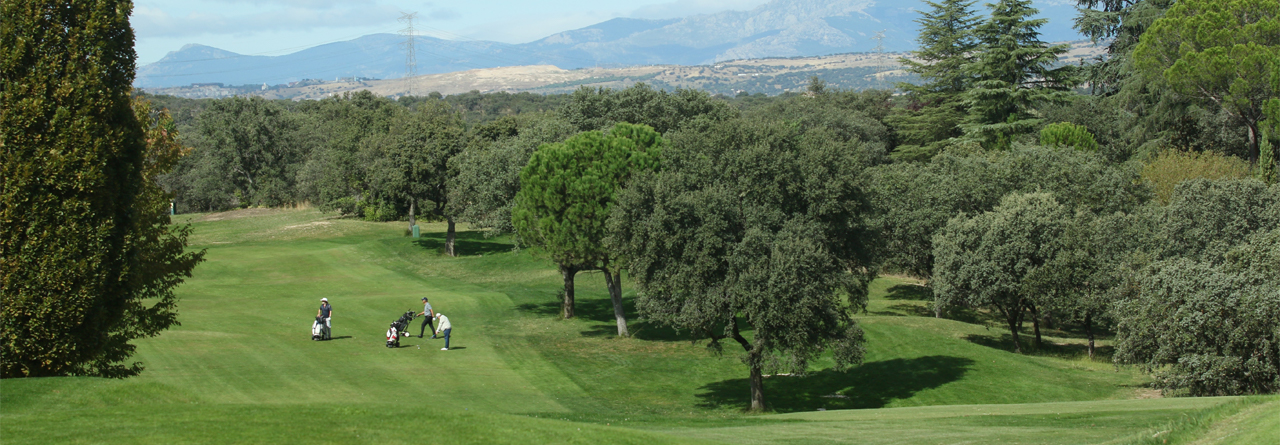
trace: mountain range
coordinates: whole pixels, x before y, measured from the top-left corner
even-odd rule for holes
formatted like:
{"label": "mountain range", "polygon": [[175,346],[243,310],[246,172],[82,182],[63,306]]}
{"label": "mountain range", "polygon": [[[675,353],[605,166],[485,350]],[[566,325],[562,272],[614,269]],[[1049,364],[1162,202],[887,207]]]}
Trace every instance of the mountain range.
{"label": "mountain range", "polygon": [[[878,51],[896,52],[914,49],[920,11],[929,7],[921,0],[884,1],[864,0],[774,0],[749,11],[731,11],[664,20],[617,18],[579,29],[561,32],[530,43],[518,44],[471,40],[447,40],[424,36],[415,36],[416,74],[434,74],[503,66],[552,65],[565,69],[642,65],[703,65],[729,60],[805,56]],[[326,44],[281,56],[243,55],[203,45],[189,44],[157,61],[139,68],[135,84],[146,89],[204,83],[276,85],[308,79],[369,78],[378,80],[406,76],[405,35],[374,34],[347,41]],[[1043,41],[1064,41],[1082,38],[1069,27],[1076,13],[1074,0],[1039,0],[1033,3],[1049,21],[1041,30]],[[884,33],[881,42],[874,39],[879,31]]]}

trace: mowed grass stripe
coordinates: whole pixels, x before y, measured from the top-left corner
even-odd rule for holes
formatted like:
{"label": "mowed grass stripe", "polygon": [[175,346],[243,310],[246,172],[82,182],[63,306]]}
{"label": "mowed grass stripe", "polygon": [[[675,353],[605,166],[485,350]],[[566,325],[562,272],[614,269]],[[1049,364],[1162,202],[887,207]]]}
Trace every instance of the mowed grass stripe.
{"label": "mowed grass stripe", "polygon": [[990,405],[965,405],[812,412],[761,416],[758,425],[660,430],[674,435],[747,444],[784,443],[938,444],[996,443],[1009,444],[1083,444],[1126,443],[1147,428],[1169,422],[1195,410],[1205,409],[1241,399],[1236,397],[1161,399]]}
{"label": "mowed grass stripe", "polygon": [[[444,290],[471,287],[464,285],[429,286],[429,281],[379,266],[359,244],[318,241],[224,244],[209,250],[211,268],[201,271],[184,289],[182,326],[155,339],[143,342],[137,357],[154,369],[138,378],[172,379],[175,384],[206,389],[210,401],[225,403],[308,403],[320,401],[420,403],[431,398],[464,400],[479,409],[502,412],[544,412],[565,410],[517,373],[495,351],[482,323],[467,323],[471,320],[485,320],[483,314],[512,305],[505,295],[491,292]],[[405,310],[418,309],[420,296],[427,296],[456,323],[454,351],[438,351],[443,342],[415,338],[403,340],[401,350],[383,348],[385,326]],[[335,306],[334,341],[317,343],[309,340],[309,324],[321,296],[329,297]],[[203,280],[204,275],[241,277],[233,283],[223,279]],[[276,275],[312,277],[308,279],[279,280]],[[410,331],[417,333],[420,321]],[[287,319],[280,314],[297,314]]]}
{"label": "mowed grass stripe", "polygon": [[388,404],[316,404],[283,406],[250,404],[143,406],[127,411],[66,410],[42,412],[37,415],[4,415],[2,428],[5,444],[94,444],[98,443],[175,444],[204,443],[232,444],[293,443],[342,444],[398,444],[421,443],[476,444],[534,444],[553,443],[576,444],[700,444],[708,441],[629,429],[471,410],[444,402],[434,407],[425,408]]}

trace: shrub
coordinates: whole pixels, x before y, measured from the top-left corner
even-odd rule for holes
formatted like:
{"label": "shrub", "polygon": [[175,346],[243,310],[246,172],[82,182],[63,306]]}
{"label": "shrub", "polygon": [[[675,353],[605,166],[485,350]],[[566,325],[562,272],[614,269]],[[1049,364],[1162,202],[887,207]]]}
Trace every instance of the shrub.
{"label": "shrub", "polygon": [[1249,177],[1250,173],[1249,165],[1241,159],[1212,152],[1197,152],[1172,149],[1158,154],[1145,165],[1141,174],[1142,178],[1151,184],[1157,199],[1162,204],[1168,204],[1175,188],[1178,184],[1187,180],[1201,178],[1213,180],[1224,179],[1240,179]]}
{"label": "shrub", "polygon": [[1072,147],[1078,150],[1094,152],[1098,151],[1098,145],[1093,135],[1086,127],[1066,122],[1046,125],[1040,132],[1040,144],[1044,146],[1057,147]]}

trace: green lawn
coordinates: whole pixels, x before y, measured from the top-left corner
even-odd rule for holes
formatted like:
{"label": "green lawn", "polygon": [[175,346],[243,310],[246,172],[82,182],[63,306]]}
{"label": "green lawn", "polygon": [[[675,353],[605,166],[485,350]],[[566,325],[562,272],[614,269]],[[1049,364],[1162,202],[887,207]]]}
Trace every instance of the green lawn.
{"label": "green lawn", "polygon": [[[979,443],[997,441],[1032,443],[1125,443],[1164,425],[1197,437],[1216,434],[1263,443],[1277,429],[1275,399],[1129,399],[1148,394],[1141,373],[1083,357],[1078,334],[1048,330],[1048,347],[1028,356],[1010,353],[1006,333],[984,324],[980,314],[962,314],[966,322],[932,318],[920,288],[907,279],[885,278],[875,281],[867,313],[857,315],[869,338],[866,364],[839,373],[823,360],[808,375],[767,377],[765,391],[775,415],[747,415],[740,410],[747,404],[746,370],[731,347],[720,357],[676,332],[631,316],[632,338],[617,339],[603,279],[598,273],[579,274],[577,320],[557,320],[560,278],[554,267],[528,250],[514,251],[508,240],[461,232],[458,259],[441,256],[443,224],[425,225],[423,239],[406,238],[404,223],[373,223],[337,218],[311,210],[278,211],[256,210],[230,214],[184,216],[194,224],[193,248],[208,248],[207,260],[179,290],[180,326],[138,344],[136,359],[147,365],[143,375],[129,379],[59,378],[0,380],[0,436],[4,443],[308,442],[371,443],[438,441],[477,443],[609,442],[731,442]],[[454,322],[454,351],[441,351],[441,340],[406,338],[399,349],[384,348],[384,330],[404,311],[417,308],[423,295]],[[321,296],[334,303],[334,341],[311,342],[309,328]],[[1183,428],[1177,419],[1198,413],[1211,420]]]}

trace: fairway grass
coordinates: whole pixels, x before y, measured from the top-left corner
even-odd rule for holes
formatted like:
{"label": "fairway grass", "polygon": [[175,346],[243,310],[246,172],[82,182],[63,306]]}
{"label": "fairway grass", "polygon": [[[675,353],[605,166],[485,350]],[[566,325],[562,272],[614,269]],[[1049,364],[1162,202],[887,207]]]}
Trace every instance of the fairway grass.
{"label": "fairway grass", "polygon": [[[846,371],[832,371],[830,358],[821,359],[807,375],[767,377],[764,388],[774,415],[747,415],[747,370],[730,346],[719,356],[680,333],[636,317],[631,301],[633,290],[624,285],[632,338],[616,338],[609,300],[600,273],[578,275],[578,319],[557,319],[560,278],[553,265],[530,250],[515,251],[508,240],[460,232],[457,258],[443,257],[443,224],[424,224],[423,239],[404,237],[405,223],[374,223],[339,218],[313,210],[254,210],[178,218],[193,224],[192,249],[208,249],[207,259],[178,290],[181,325],[151,339],[139,340],[135,359],[147,366],[141,376],[120,380],[89,378],[12,379],[0,381],[0,440],[6,443],[257,443],[283,441],[310,443],[586,443],[1121,443],[1195,413],[1211,413],[1212,421],[1190,433],[1190,440],[1217,435],[1238,439],[1277,432],[1275,399],[1190,398],[1131,400],[1150,393],[1144,374],[1080,355],[1081,338],[1069,332],[1047,331],[1050,346],[1028,356],[1010,353],[1000,330],[981,323],[932,318],[919,287],[903,277],[876,280],[867,312],[855,315],[868,335],[866,363]],[[406,338],[399,349],[386,349],[383,334],[389,323],[408,310],[419,310],[423,295],[454,324],[452,351],[441,351],[442,340]],[[333,341],[310,341],[310,325],[322,296],[333,302]]]}

